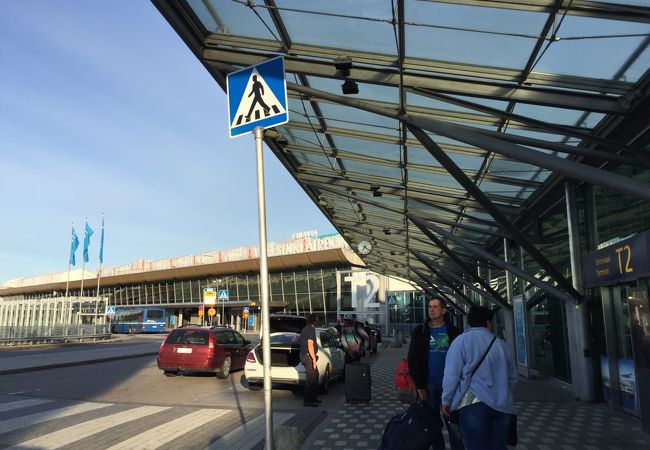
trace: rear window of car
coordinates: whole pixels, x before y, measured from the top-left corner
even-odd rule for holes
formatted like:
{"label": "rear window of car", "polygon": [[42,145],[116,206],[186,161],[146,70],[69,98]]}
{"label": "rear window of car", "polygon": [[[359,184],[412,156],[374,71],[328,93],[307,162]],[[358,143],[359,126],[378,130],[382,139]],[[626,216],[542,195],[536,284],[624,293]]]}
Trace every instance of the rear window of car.
{"label": "rear window of car", "polygon": [[167,339],[166,343],[177,344],[202,345],[208,345],[208,332],[204,330],[178,329],[173,331],[172,331]]}
{"label": "rear window of car", "polygon": [[270,341],[272,346],[300,346],[300,334],[279,334],[270,336]]}
{"label": "rear window of car", "polygon": [[270,333],[283,332],[287,332],[300,333],[307,324],[307,319],[304,317],[295,316],[297,317],[281,316],[271,316],[269,321],[270,321]]}

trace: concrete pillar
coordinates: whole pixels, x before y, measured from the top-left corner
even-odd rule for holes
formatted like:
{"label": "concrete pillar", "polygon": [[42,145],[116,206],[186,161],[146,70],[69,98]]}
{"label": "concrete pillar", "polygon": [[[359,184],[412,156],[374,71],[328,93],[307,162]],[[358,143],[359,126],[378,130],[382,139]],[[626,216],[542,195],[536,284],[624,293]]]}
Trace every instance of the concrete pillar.
{"label": "concrete pillar", "polygon": [[[593,361],[591,351],[591,344],[589,328],[589,305],[586,301],[581,304],[569,302],[565,304],[572,380],[574,397],[584,401],[595,401],[595,389]],[[577,202],[575,184],[566,182],[565,187],[565,193],[567,213],[567,221],[572,278],[572,282],[577,291],[582,293],[583,289],[581,281],[581,262],[580,241],[578,233]]]}

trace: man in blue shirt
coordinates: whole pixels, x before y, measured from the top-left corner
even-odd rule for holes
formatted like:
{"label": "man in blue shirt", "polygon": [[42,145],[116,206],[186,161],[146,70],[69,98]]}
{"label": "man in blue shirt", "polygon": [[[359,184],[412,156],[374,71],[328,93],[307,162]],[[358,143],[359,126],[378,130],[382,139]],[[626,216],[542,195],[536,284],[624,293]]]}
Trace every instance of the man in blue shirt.
{"label": "man in blue shirt", "polygon": [[[408,353],[409,372],[416,386],[419,398],[423,401],[435,412],[434,419],[435,435],[433,445],[433,450],[445,450],[445,442],[442,433],[442,422],[440,416],[442,385],[447,351],[452,341],[460,334],[460,330],[448,321],[445,320],[447,309],[443,299],[434,297],[428,302],[428,320],[414,329],[412,335]],[[451,450],[462,450],[464,447],[460,438],[450,429],[447,418],[445,422],[449,433]]]}

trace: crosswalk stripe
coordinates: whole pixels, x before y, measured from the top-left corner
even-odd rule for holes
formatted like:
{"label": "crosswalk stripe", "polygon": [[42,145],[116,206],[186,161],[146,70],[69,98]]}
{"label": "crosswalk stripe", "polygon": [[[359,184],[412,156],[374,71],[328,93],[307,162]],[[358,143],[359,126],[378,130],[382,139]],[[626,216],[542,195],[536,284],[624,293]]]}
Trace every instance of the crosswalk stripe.
{"label": "crosswalk stripe", "polygon": [[[261,440],[265,438],[265,416],[262,414],[252,420],[242,425],[211,444],[204,450],[230,449],[247,450],[252,448]],[[294,414],[288,413],[275,413],[273,416],[273,428],[276,428],[294,416]]]}
{"label": "crosswalk stripe", "polygon": [[201,409],[145,431],[107,449],[108,450],[131,450],[135,448],[139,450],[151,450],[156,449],[173,440],[179,436],[203,425],[228,413],[233,412],[230,410],[223,410]]}
{"label": "crosswalk stripe", "polygon": [[42,412],[0,421],[0,433],[4,433],[29,426],[35,424],[69,416],[76,414],[83,413],[113,405],[108,403],[82,403],[70,406]]}
{"label": "crosswalk stripe", "polygon": [[26,441],[17,444],[9,449],[16,450],[30,448],[37,448],[40,450],[49,450],[56,449],[125,423],[131,421],[169,409],[169,407],[148,406],[145,406],[90,420]]}
{"label": "crosswalk stripe", "polygon": [[0,404],[0,412],[5,412],[27,407],[32,406],[49,403],[54,400],[40,399],[25,399],[23,400],[19,400],[11,402]]}

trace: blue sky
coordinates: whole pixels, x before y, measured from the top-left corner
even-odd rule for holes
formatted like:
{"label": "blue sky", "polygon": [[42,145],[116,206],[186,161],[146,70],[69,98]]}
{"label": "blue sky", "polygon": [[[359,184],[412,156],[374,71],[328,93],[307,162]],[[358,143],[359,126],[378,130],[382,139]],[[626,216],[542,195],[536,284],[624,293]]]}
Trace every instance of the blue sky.
{"label": "blue sky", "polygon": [[[95,231],[90,248],[89,270],[97,269],[102,212],[106,223],[103,267],[126,264],[137,259],[157,259],[258,244],[259,240],[254,141],[251,135],[232,140],[228,138],[226,95],[148,0],[22,0],[0,2],[0,191],[2,195],[0,235],[0,280],[67,271],[72,221],[82,242],[85,217]],[[265,154],[268,242],[286,240],[295,232],[316,229],[322,234],[335,231],[332,226],[267,148]],[[76,268],[80,268],[82,250],[79,246]]]}

